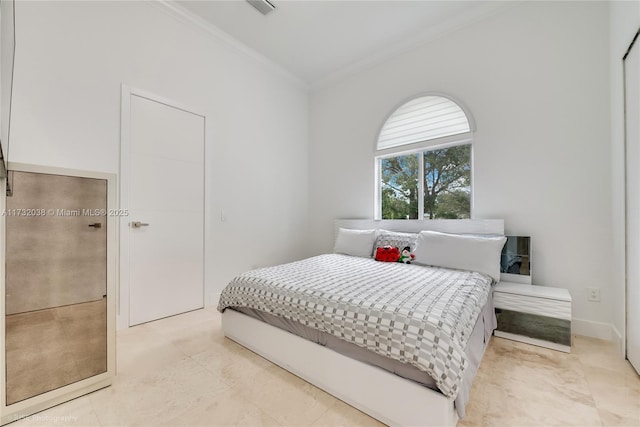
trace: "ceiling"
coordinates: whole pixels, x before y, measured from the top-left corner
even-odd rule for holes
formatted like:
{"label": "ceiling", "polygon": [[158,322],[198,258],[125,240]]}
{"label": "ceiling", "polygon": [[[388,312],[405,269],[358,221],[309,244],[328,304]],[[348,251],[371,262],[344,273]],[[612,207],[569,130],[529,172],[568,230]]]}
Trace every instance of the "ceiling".
{"label": "ceiling", "polygon": [[388,57],[437,37],[442,34],[465,25],[504,6],[508,2],[479,0],[467,1],[342,0],[338,1],[316,0],[270,0],[277,8],[265,17],[244,0],[218,0],[202,1],[176,0],[175,3],[225,32],[237,40],[281,66],[300,79],[313,86],[345,72]]}

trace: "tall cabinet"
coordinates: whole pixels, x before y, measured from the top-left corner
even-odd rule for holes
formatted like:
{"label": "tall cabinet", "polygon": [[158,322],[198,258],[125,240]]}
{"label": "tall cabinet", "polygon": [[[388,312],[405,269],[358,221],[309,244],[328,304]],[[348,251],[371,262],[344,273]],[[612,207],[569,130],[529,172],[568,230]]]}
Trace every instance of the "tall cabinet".
{"label": "tall cabinet", "polygon": [[115,175],[17,164],[10,163],[8,177],[10,191],[6,194],[4,215],[5,231],[5,265],[1,298],[3,326],[1,332],[2,387],[0,391],[0,423],[4,424],[111,384],[115,369],[115,335],[116,217],[108,215],[115,205]]}
{"label": "tall cabinet", "polygon": [[[8,176],[0,175],[0,320],[0,424],[5,424],[111,384],[115,371],[115,288],[117,269],[117,218],[108,214],[116,205],[116,175],[11,163],[2,158],[0,162],[9,169]],[[0,139],[3,156],[8,158],[11,140],[10,129],[16,31],[16,0],[0,0]]]}

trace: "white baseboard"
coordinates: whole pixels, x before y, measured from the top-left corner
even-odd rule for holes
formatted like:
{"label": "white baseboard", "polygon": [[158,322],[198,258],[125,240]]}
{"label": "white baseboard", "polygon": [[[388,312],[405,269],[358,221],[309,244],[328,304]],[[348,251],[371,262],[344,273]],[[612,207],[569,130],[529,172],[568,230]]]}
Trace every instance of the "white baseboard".
{"label": "white baseboard", "polygon": [[609,323],[599,322],[583,319],[573,318],[571,326],[572,330],[572,334],[580,335],[595,338],[611,341],[613,340],[613,325]]}
{"label": "white baseboard", "polygon": [[582,319],[572,318],[572,334],[590,337],[610,341],[615,343],[619,354],[622,358],[625,358],[625,342],[622,335],[613,324]]}
{"label": "white baseboard", "polygon": [[626,356],[626,349],[625,344],[626,344],[622,334],[618,331],[616,327],[612,325],[612,337],[614,342],[616,342],[618,350],[619,355],[623,358],[627,357]]}
{"label": "white baseboard", "polygon": [[571,321],[571,334],[580,335],[587,337],[596,338],[603,340],[611,341],[615,343],[618,350],[618,354],[624,359],[625,355],[625,343],[621,333],[611,323],[595,322],[593,320],[577,319],[574,317]]}

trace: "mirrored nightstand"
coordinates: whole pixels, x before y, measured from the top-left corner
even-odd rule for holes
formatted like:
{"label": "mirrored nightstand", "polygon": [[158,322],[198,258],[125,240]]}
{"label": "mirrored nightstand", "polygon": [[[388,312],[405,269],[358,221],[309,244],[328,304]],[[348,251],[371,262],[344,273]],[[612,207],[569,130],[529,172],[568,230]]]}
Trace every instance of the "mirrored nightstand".
{"label": "mirrored nightstand", "polygon": [[505,282],[500,282],[494,287],[493,300],[498,321],[498,326],[494,333],[495,336],[506,338],[565,352],[570,352],[571,346],[571,297],[567,289],[551,287]]}

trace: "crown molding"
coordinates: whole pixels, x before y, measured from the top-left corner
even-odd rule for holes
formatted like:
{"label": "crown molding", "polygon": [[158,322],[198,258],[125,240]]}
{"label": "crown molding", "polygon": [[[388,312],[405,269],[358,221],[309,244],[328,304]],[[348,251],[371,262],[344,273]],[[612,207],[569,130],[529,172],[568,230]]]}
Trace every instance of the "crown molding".
{"label": "crown molding", "polygon": [[298,88],[308,92],[311,89],[309,84],[269,58],[236,39],[216,26],[178,4],[172,0],[153,0],[145,3],[156,7],[183,23],[191,26],[210,38],[223,43],[237,52],[256,61],[287,80]]}
{"label": "crown molding", "polygon": [[228,46],[237,52],[258,62],[278,75],[283,77],[298,88],[307,92],[314,92],[322,89],[365,70],[421,47],[438,39],[524,2],[526,0],[490,1],[479,7],[459,15],[453,19],[445,21],[390,47],[330,73],[324,77],[308,82],[293,73],[274,61],[225,32],[218,27],[185,8],[173,0],[152,0],[145,2],[160,9],[177,20],[198,30],[209,37]]}

